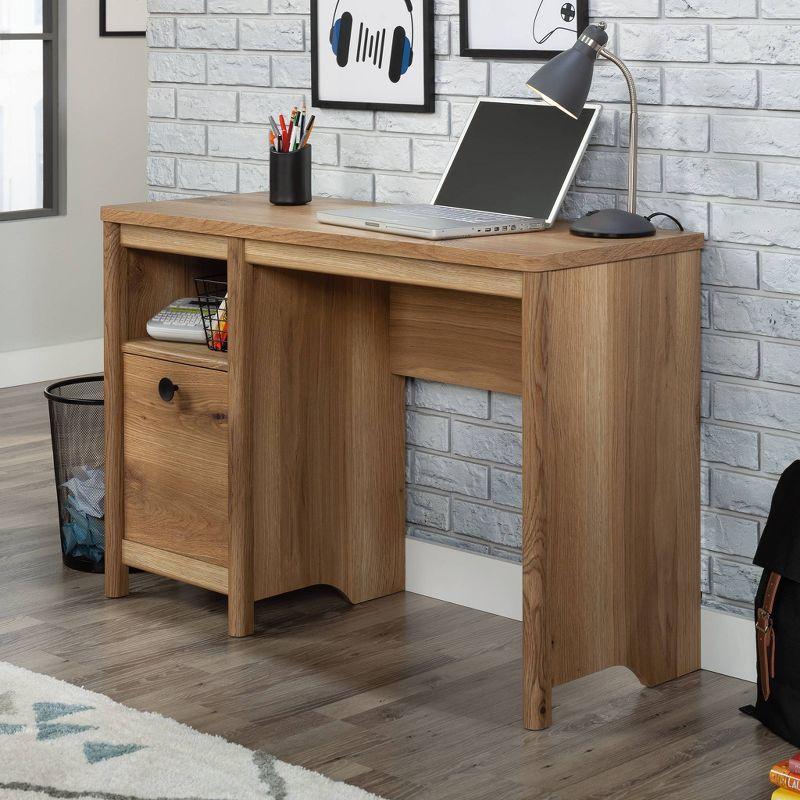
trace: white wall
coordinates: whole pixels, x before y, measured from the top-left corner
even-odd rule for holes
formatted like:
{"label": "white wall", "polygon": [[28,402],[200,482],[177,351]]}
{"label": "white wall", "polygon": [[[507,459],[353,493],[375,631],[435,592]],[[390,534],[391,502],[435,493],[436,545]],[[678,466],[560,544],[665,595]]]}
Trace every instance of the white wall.
{"label": "white wall", "polygon": [[[99,17],[98,0],[60,0],[61,47],[62,147],[62,214],[57,217],[0,223],[0,283],[4,290],[0,343],[0,386],[59,377],[60,373],[97,369],[98,344],[84,344],[102,336],[102,259],[100,205],[143,200],[146,144],[146,47],[144,38],[101,38],[98,33]],[[74,348],[78,358],[68,358]]]}

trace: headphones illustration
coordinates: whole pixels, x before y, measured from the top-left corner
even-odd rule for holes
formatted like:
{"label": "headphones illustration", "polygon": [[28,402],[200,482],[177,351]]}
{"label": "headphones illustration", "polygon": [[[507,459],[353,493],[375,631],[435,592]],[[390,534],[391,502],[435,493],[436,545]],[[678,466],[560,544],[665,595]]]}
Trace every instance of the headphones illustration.
{"label": "headphones illustration", "polygon": [[[395,26],[391,39],[389,56],[388,73],[391,82],[397,83],[413,64],[414,50],[414,25],[412,0],[403,0],[410,17],[411,39],[402,25]],[[383,68],[386,45],[387,28],[383,28],[373,32],[361,21],[358,28],[358,40],[355,52],[355,62],[371,63],[379,69]],[[330,34],[330,42],[339,66],[343,68],[349,63],[351,55],[351,42],[353,38],[354,19],[350,12],[346,11],[337,19],[337,13],[341,0],[337,0],[333,13]]]}

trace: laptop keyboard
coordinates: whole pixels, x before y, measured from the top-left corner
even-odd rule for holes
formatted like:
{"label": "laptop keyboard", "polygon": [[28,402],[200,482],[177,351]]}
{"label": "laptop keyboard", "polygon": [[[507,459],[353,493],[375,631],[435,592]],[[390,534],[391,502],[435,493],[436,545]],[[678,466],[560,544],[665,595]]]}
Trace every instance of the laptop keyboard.
{"label": "laptop keyboard", "polygon": [[480,224],[496,223],[499,219],[505,222],[519,220],[530,221],[530,218],[503,214],[498,212],[484,212],[437,205],[411,205],[402,207],[403,214],[414,216],[435,216],[452,220]]}

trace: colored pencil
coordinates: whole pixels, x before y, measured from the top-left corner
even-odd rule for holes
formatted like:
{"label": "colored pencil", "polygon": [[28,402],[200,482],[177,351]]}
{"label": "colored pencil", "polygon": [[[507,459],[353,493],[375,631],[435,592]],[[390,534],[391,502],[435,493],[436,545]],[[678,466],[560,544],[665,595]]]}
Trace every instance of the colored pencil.
{"label": "colored pencil", "polygon": [[303,138],[300,145],[301,149],[307,145],[313,130],[315,122],[315,115],[312,115],[309,121]]}
{"label": "colored pencil", "polygon": [[272,130],[277,140],[280,136],[280,132],[277,124],[274,118],[270,114],[269,118],[269,122]]}
{"label": "colored pencil", "polygon": [[284,116],[280,113],[279,120],[281,129],[282,141],[285,142],[288,138],[287,134],[287,130]]}

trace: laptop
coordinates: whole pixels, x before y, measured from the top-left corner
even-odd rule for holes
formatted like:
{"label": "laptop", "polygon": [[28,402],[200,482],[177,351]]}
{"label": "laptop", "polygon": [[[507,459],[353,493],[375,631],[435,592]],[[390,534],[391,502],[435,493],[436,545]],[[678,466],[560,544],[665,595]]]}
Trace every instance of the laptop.
{"label": "laptop", "polygon": [[547,229],[553,225],[587,147],[601,110],[599,105],[589,103],[576,121],[557,108],[534,100],[485,99],[476,103],[431,203],[427,205],[388,205],[354,206],[316,213],[319,222],[428,239],[447,239],[519,233]]}

